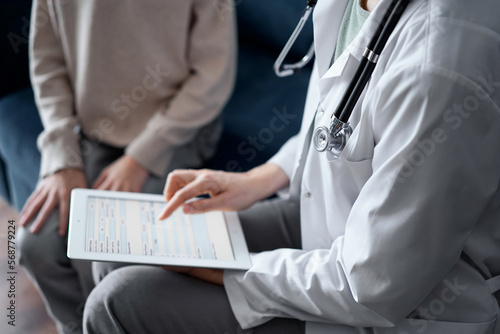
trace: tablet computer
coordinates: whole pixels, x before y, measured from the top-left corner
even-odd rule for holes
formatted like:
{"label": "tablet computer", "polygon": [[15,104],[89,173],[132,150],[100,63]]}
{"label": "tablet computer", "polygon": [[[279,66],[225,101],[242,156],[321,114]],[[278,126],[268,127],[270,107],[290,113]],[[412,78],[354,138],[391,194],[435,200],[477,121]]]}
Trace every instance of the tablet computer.
{"label": "tablet computer", "polygon": [[203,214],[183,214],[181,207],[168,218],[162,221],[157,219],[166,202],[162,195],[120,192],[85,189],[74,189],[71,194],[70,214],[68,242],[68,257],[73,259],[144,264],[202,267],[228,269],[247,269],[252,265],[241,226],[236,212],[226,212],[216,211]]}

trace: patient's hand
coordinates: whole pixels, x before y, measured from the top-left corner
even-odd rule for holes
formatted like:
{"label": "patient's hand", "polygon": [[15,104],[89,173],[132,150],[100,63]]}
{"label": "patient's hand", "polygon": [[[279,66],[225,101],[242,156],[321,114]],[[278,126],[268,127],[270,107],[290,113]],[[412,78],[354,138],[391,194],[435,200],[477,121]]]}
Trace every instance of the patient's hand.
{"label": "patient's hand", "polygon": [[30,230],[33,234],[39,232],[48,218],[55,208],[59,207],[60,213],[59,228],[58,232],[62,237],[67,233],[71,189],[77,188],[86,188],[87,185],[83,171],[72,169],[65,169],[43,179],[39,184],[37,188],[28,199],[21,213],[20,225],[25,226],[36,217],[31,226]]}
{"label": "patient's hand", "polygon": [[128,155],[124,155],[103,170],[98,178],[92,186],[92,188],[102,190],[124,191],[133,192],[140,192],[148,176],[148,171],[132,158]]}

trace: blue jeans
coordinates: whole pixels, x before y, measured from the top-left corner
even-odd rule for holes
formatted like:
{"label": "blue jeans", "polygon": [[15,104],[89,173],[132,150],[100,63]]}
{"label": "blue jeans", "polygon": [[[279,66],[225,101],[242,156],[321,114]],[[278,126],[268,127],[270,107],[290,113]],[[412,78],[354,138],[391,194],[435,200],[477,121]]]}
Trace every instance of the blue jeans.
{"label": "blue jeans", "polygon": [[26,88],[0,98],[0,196],[20,211],[28,197],[34,190],[39,177],[40,159],[40,154],[37,148],[36,143],[37,138],[43,128],[34,100],[33,93],[31,88]]}

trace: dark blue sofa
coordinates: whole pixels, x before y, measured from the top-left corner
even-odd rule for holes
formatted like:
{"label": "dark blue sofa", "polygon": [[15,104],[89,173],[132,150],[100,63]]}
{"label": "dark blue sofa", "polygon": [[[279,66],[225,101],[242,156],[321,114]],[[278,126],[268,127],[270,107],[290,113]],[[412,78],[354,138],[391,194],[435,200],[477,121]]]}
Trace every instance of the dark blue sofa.
{"label": "dark blue sofa", "polygon": [[[300,124],[311,65],[294,77],[279,78],[274,75],[272,65],[295,26],[305,6],[306,0],[277,0],[273,1],[257,0],[235,0],[238,22],[239,51],[237,80],[234,92],[223,113],[224,129],[217,154],[206,164],[207,168],[235,171],[244,171],[264,162],[276,152],[287,139],[298,131]],[[0,42],[0,103],[0,195],[20,209],[36,184],[40,161],[40,157],[36,147],[36,139],[42,128],[33,100],[28,78],[27,64],[26,23],[29,17],[30,1],[17,0],[13,2],[1,2],[0,7],[0,29],[3,38]],[[309,24],[290,55],[291,62],[300,59],[306,52],[312,40],[312,29]]]}
{"label": "dark blue sofa", "polygon": [[0,1],[0,156],[0,196],[5,199],[15,207],[20,209],[34,188],[37,181],[40,162],[40,156],[36,147],[36,138],[43,129],[34,103],[33,94],[30,87],[28,68],[28,37],[31,0]]}

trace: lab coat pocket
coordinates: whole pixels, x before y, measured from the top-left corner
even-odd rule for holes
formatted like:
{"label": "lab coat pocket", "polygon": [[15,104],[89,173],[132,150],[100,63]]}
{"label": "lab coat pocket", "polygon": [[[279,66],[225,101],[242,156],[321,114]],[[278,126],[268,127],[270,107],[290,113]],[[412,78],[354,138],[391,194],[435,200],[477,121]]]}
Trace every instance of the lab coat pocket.
{"label": "lab coat pocket", "polygon": [[351,161],[342,156],[338,159],[328,162],[332,176],[334,179],[338,178],[338,184],[342,185],[342,189],[348,194],[357,197],[361,189],[367,181],[372,176],[372,159],[367,159],[359,161]]}
{"label": "lab coat pocket", "polygon": [[360,190],[371,176],[373,172],[372,165],[372,159],[367,159],[362,161],[350,161],[346,160],[346,164],[348,168],[353,181],[359,190]]}
{"label": "lab coat pocket", "polygon": [[422,333],[437,334],[494,334],[495,325],[497,320],[496,318],[488,322],[474,323],[464,323],[456,322],[438,321],[419,319],[405,319],[399,323],[394,334],[418,334]]}

